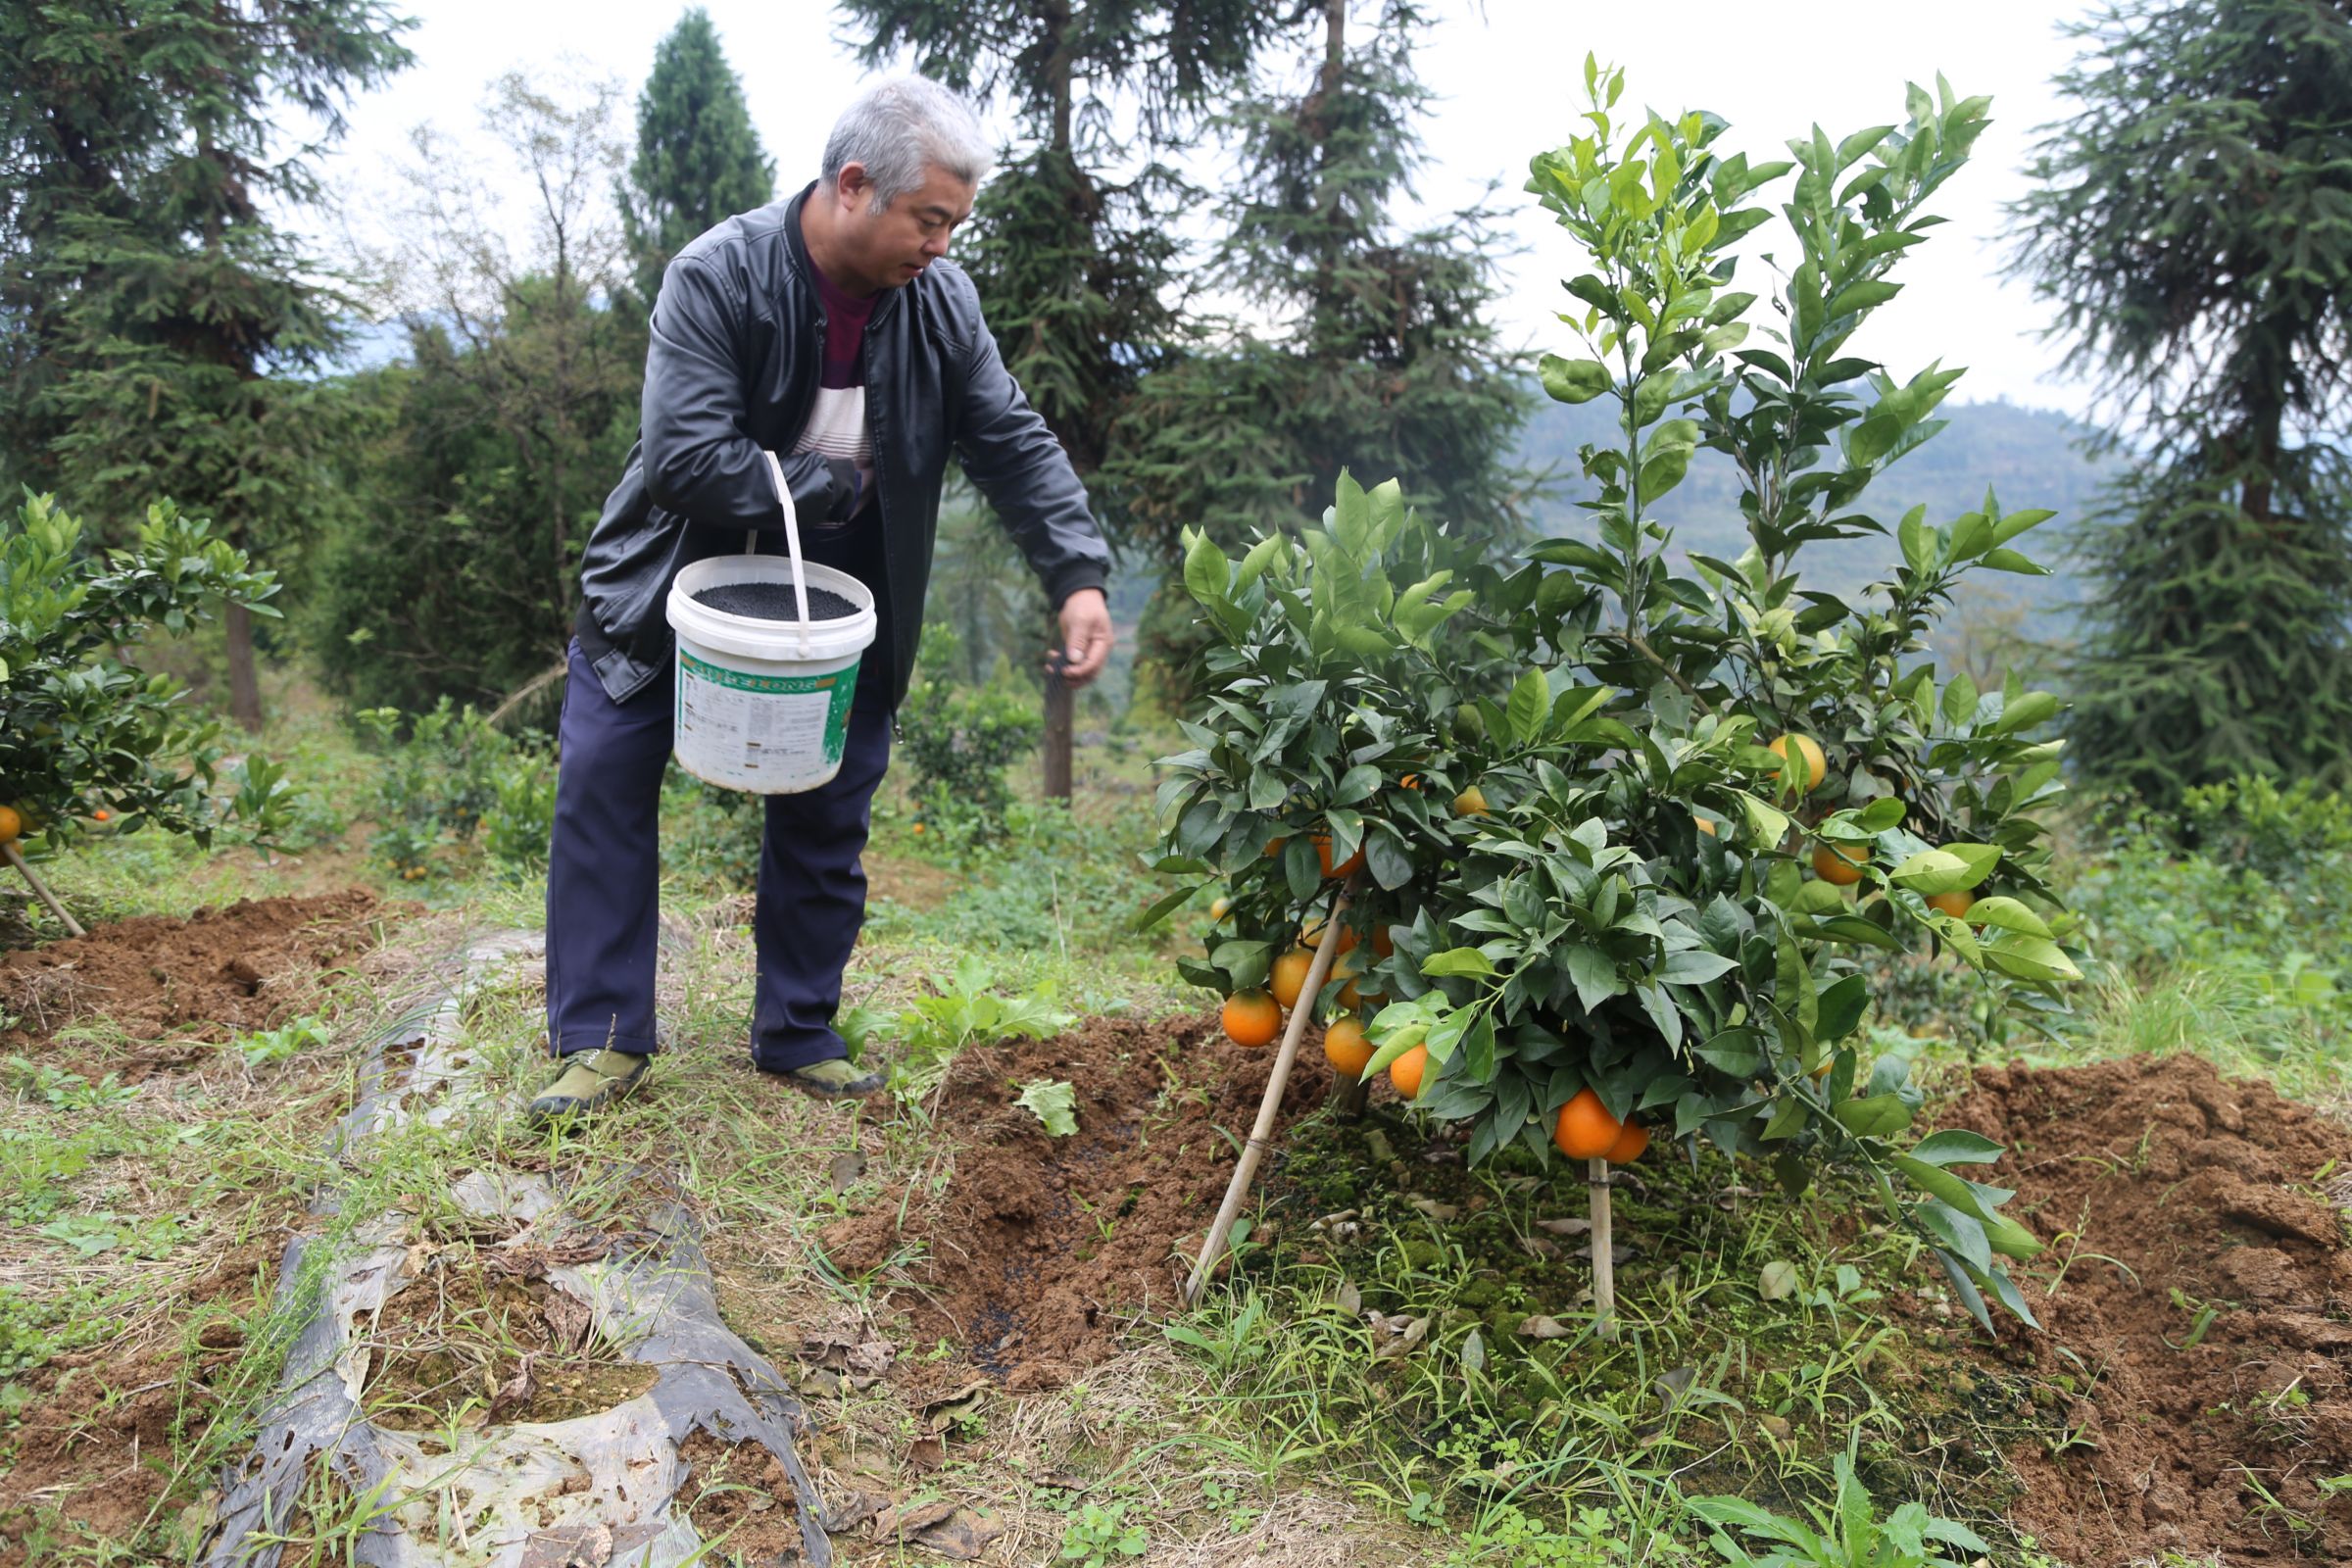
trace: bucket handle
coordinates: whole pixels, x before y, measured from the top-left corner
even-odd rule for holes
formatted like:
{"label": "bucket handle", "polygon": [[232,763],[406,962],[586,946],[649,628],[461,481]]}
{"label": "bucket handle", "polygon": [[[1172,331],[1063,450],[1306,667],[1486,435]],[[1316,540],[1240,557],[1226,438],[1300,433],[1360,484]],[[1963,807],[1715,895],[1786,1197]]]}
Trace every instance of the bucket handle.
{"label": "bucket handle", "polygon": [[[801,654],[804,660],[810,658],[810,620],[795,506],[778,459],[772,451],[763,451],[774,487],[782,507],[793,586],[800,619]],[[746,554],[756,553],[757,535],[755,530],[747,530]]]}

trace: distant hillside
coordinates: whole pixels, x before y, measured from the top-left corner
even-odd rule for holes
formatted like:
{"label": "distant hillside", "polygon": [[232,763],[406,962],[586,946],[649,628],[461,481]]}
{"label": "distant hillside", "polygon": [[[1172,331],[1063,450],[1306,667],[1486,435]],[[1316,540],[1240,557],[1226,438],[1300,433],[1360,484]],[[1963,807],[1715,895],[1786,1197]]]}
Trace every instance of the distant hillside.
{"label": "distant hillside", "polygon": [[[1910,507],[1925,503],[1931,519],[1943,523],[1979,507],[1989,484],[2004,511],[2047,507],[2059,514],[2027,540],[2030,551],[2056,570],[2050,579],[1986,576],[2026,610],[2026,630],[2043,637],[2061,632],[2080,588],[2057,557],[2057,542],[2092,504],[2108,464],[2091,462],[2075,448],[2084,429],[2064,414],[1997,402],[1944,405],[1948,427],[1887,470],[1857,508],[1891,527]],[[1593,493],[1579,473],[1578,447],[1613,436],[1611,409],[1603,401],[1573,407],[1544,399],[1528,426],[1520,456],[1530,466],[1555,466],[1563,489],[1539,510],[1538,524],[1547,534],[1591,534],[1590,524],[1573,502]],[[1737,507],[1738,481],[1728,458],[1701,451],[1685,480],[1657,510],[1683,548],[1731,560],[1746,549],[1745,528]],[[1891,534],[1808,547],[1799,562],[1808,580],[1829,591],[1848,593],[1887,574],[1897,555]]]}

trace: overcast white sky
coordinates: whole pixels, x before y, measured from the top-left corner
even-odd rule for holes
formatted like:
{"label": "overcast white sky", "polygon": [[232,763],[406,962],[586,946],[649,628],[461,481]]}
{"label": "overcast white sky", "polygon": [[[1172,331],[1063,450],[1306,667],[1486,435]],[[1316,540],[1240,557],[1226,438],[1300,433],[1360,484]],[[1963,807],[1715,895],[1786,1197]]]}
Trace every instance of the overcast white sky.
{"label": "overcast white sky", "polygon": [[[1665,112],[1708,108],[1732,122],[1731,142],[1763,161],[1817,120],[1835,136],[1864,125],[1901,120],[1903,82],[1944,73],[1959,94],[1992,94],[1994,123],[1933,209],[1950,220],[1905,263],[1906,294],[1882,312],[1860,347],[1905,377],[1936,358],[1970,368],[1955,396],[2082,411],[2084,390],[2057,374],[2058,347],[2034,339],[2047,315],[2022,284],[2002,280],[2001,203],[2018,195],[2034,128],[2066,112],[2048,83],[2072,54],[2057,25],[2086,9],[2083,0],[1978,0],[1970,5],[1859,7],[1817,0],[1680,0],[1674,7],[1573,5],[1560,0],[1441,0],[1419,65],[1437,100],[1424,129],[1430,161],[1419,195],[1433,209],[1467,205],[1494,179],[1519,254],[1507,260],[1502,325],[1514,342],[1566,351],[1573,346],[1551,313],[1566,301],[1557,281],[1579,268],[1565,237],[1520,189],[1530,154],[1564,141],[1580,127],[1582,60],[1588,50],[1628,69],[1628,99]],[[409,0],[416,66],[353,106],[345,148],[327,163],[328,176],[363,204],[418,122],[469,134],[487,82],[502,72],[572,56],[592,74],[618,76],[634,99],[658,42],[684,7],[658,0]],[[824,0],[706,0],[785,190],[812,175],[826,130],[862,76]]]}

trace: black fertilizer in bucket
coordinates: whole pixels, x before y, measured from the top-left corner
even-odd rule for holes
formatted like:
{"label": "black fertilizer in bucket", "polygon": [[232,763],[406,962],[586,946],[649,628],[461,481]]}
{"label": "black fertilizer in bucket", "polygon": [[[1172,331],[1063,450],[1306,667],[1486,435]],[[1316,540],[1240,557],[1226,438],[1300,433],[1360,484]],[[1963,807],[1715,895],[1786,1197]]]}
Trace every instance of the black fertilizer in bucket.
{"label": "black fertilizer in bucket", "polygon": [[[789,581],[756,580],[713,585],[691,594],[695,602],[718,612],[770,621],[799,621],[800,613],[793,586]],[[811,585],[806,589],[810,622],[840,619],[858,613],[858,607],[841,595]]]}

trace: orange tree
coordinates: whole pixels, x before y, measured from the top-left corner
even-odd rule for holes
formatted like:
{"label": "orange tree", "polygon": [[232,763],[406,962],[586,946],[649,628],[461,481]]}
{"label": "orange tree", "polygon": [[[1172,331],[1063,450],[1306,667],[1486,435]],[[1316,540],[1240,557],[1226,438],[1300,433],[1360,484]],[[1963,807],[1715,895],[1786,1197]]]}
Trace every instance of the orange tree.
{"label": "orange tree", "polygon": [[[1902,1059],[1859,1049],[1878,953],[1935,947],[1979,972],[2000,1005],[2053,1009],[2077,963],[2056,939],[2040,811],[2060,791],[2055,745],[2034,737],[2057,707],[2049,695],[1937,679],[1924,637],[1969,571],[2039,571],[2012,543],[2050,514],[1984,509],[1944,522],[1916,510],[1889,527],[1861,499],[1882,469],[1936,433],[1933,411],[1959,372],[1933,368],[1902,383],[1845,348],[1856,326],[1900,291],[1887,275],[1933,221],[1921,205],[1967,158],[1986,103],[1911,89],[1906,123],[1790,142],[1791,160],[1759,166],[1718,150],[1724,122],[1702,114],[1619,122],[1620,75],[1588,63],[1592,132],[1535,160],[1532,188],[1590,256],[1567,316],[1591,357],[1543,361],[1554,398],[1614,401],[1619,439],[1584,448],[1591,534],[1546,541],[1516,565],[1486,564],[1411,513],[1393,482],[1367,492],[1344,477],[1322,528],[1263,539],[1237,562],[1200,534],[1189,538],[1184,579],[1209,636],[1187,752],[1163,760],[1161,870],[1185,878],[1146,918],[1155,920],[1219,882],[1229,906],[1185,976],[1225,994],[1261,985],[1362,851],[1348,918],[1361,939],[1309,1006],[1376,1005],[1366,1079],[1416,1047],[1430,1061],[1414,1102],[1427,1116],[1466,1123],[1473,1161],[1515,1143],[1547,1159],[1559,1108],[1590,1087],[1612,1118],[1768,1162],[1792,1194],[1827,1160],[1866,1168],[1892,1213],[1931,1247],[1967,1310],[1988,1326],[1987,1297],[2032,1319],[1999,1258],[2031,1255],[2037,1243],[2000,1210],[2011,1194],[1959,1174],[2000,1150],[1965,1131],[1908,1139],[1920,1096]],[[1662,509],[1699,447],[1725,453],[1740,471],[1750,544],[1736,562],[1678,553]],[[1853,599],[1801,586],[1794,560],[1808,543],[1891,533],[1891,573]],[[1793,174],[1779,213],[1793,262],[1765,304],[1733,288],[1732,243],[1777,217],[1748,198]]]}
{"label": "orange tree", "polygon": [[252,569],[246,556],[218,537],[207,520],[183,515],[169,501],[152,506],[129,548],[95,551],[84,548],[81,523],[44,496],[27,495],[13,519],[0,517],[0,800],[38,848],[64,845],[84,833],[83,814],[104,810],[120,831],[152,825],[205,839],[216,819],[212,799],[219,724],[190,714],[180,685],[165,674],[140,672],[120,652],[154,631],[183,635],[221,602],[274,615],[264,601],[276,590],[272,574]]}

